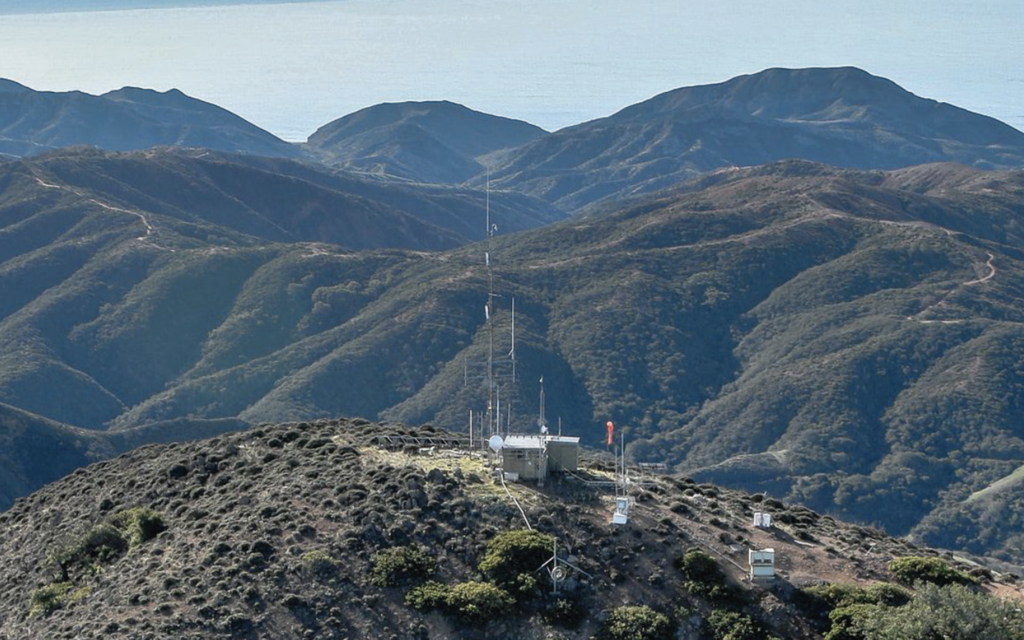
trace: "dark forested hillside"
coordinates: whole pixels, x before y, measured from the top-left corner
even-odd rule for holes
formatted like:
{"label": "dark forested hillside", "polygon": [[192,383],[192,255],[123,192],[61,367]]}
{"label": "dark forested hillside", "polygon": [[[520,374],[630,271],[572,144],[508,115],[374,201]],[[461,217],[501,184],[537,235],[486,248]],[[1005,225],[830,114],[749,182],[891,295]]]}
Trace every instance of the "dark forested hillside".
{"label": "dark forested hillside", "polygon": [[892,169],[916,164],[951,161],[986,168],[1024,167],[1024,133],[994,119],[911,94],[891,81],[854,68],[772,69],[713,85],[680,88],[627,108],[611,116],[570,127],[491,158],[496,183],[541,197],[571,212],[597,202],[659,190],[694,175],[727,166],[747,166],[794,158],[853,168]]}
{"label": "dark forested hillside", "polygon": [[[507,353],[510,297],[515,295],[519,381],[500,392],[517,428],[533,425],[539,377],[546,379],[549,416],[597,446],[608,418],[623,426],[637,458],[666,461],[691,474],[735,486],[758,487],[900,533],[914,531],[930,542],[1020,558],[1014,529],[990,526],[992,512],[1012,521],[1021,512],[1016,470],[1024,464],[1020,344],[1024,172],[984,172],[957,165],[932,165],[891,172],[847,171],[804,162],[788,162],[750,169],[718,171],[646,201],[494,240],[498,352]],[[0,246],[0,401],[79,427],[124,430],[183,417],[257,422],[354,415],[464,428],[469,409],[484,409],[473,369],[485,350],[483,246],[473,245],[441,253],[388,249],[361,253],[322,243],[277,242],[236,227],[183,217],[171,205],[150,215],[136,190],[77,209],[84,196],[63,188],[23,191],[25,183],[72,184],[94,165],[85,162],[78,170],[41,172],[47,165],[8,165]],[[943,512],[959,518],[956,528],[936,525]]]}

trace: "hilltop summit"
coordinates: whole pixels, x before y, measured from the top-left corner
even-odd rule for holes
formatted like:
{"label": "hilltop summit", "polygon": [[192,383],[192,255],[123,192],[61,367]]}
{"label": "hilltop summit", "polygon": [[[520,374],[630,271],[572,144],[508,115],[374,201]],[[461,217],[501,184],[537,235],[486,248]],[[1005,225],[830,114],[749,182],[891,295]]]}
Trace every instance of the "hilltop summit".
{"label": "hilltop summit", "polygon": [[16,156],[34,155],[63,147],[85,145],[113,151],[142,150],[157,146],[199,147],[228,152],[241,152],[264,156],[295,157],[300,155],[299,149],[223,108],[188,96],[176,89],[165,92],[129,87],[98,96],[80,92],[38,92],[8,80],[1,80],[0,85],[0,152]]}
{"label": "hilltop summit", "polygon": [[[891,584],[906,577],[889,563],[895,557],[922,557],[944,570],[943,578],[976,586],[980,594],[958,596],[982,603],[987,594],[1020,598],[1018,578],[938,556],[935,552],[756,494],[749,495],[675,477],[651,477],[633,492],[636,500],[626,527],[611,526],[612,493],[600,484],[610,478],[611,464],[590,458],[575,477],[551,478],[545,487],[515,483],[507,493],[493,477],[484,454],[459,448],[459,438],[438,430],[343,419],[261,427],[194,443],[147,447],[82,470],[20,501],[0,518],[0,637],[5,638],[346,638],[584,639],[589,638],[818,638],[831,626],[827,614],[847,600],[877,605],[876,619],[897,615],[914,592]],[[775,548],[778,580],[760,585],[745,580],[747,549]],[[556,539],[564,561],[573,564],[556,597],[543,563],[550,558]],[[429,438],[436,449],[386,447],[386,435],[397,441]],[[641,635],[615,635],[614,619],[629,619]],[[753,513],[772,513],[774,527],[756,528]]]}
{"label": "hilltop summit", "polygon": [[482,113],[448,101],[386,103],[366,108],[325,125],[310,136],[306,147],[331,165],[380,173],[413,180],[449,183],[460,183],[486,170],[479,160],[487,154],[503,149],[516,147],[547,135],[544,130],[525,122]]}
{"label": "hilltop summit", "polygon": [[717,84],[676,89],[627,108],[611,116],[570,127],[505,153],[495,160],[494,181],[545,198],[566,210],[668,187],[696,174],[730,166],[747,166],[794,158],[852,168],[893,169],[916,164],[953,161],[982,168],[1024,167],[1024,133],[992,118],[912,94],[891,81],[852,67],[769,70]]}

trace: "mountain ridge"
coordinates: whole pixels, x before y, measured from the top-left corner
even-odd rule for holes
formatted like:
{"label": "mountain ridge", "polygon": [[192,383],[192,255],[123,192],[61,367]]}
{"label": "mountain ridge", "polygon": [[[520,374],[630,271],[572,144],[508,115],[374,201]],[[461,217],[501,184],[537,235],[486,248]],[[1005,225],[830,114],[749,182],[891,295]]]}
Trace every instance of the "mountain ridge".
{"label": "mountain ridge", "polygon": [[[719,170],[668,192],[522,233],[492,238],[491,259],[501,300],[496,317],[496,350],[507,353],[510,297],[516,296],[516,355],[521,381],[500,394],[517,425],[531,423],[540,375],[545,375],[549,417],[562,416],[590,447],[603,443],[605,420],[622,425],[637,458],[671,463],[680,470],[729,486],[770,486],[773,493],[831,514],[878,524],[932,544],[1014,559],[1015,532],[991,529],[977,512],[962,510],[961,533],[933,527],[934,518],[1024,465],[1024,439],[1012,417],[1024,398],[1017,371],[1021,290],[1015,283],[1024,263],[1024,229],[1020,225],[1024,171],[988,172],[949,164],[885,172],[845,170],[798,160],[752,168]],[[139,218],[124,214],[118,251],[93,261],[77,235],[0,264],[0,286],[18,285],[0,321],[0,401],[86,427],[121,430],[183,417],[271,422],[349,415],[460,428],[481,397],[469,370],[486,355],[487,335],[479,303],[488,295],[480,243],[443,252],[399,250],[351,251],[325,244],[275,243],[192,233],[188,243],[147,236]],[[1012,519],[1023,507],[1013,492],[997,492],[974,507],[996,506]],[[65,389],[57,401],[42,390],[55,383]],[[900,501],[885,493],[897,480],[904,489]],[[12,198],[8,216],[25,215]],[[958,378],[976,366],[987,375]],[[37,185],[41,198],[58,195]]]}
{"label": "mountain ridge", "polygon": [[482,113],[448,101],[385,103],[360,110],[324,125],[311,135],[304,147],[332,166],[370,170],[402,178],[445,183],[461,183],[485,170],[481,162],[482,157],[505,148],[516,147],[546,134],[541,128],[522,121]]}
{"label": "mountain ridge", "polygon": [[891,81],[851,67],[838,68],[772,69],[711,85],[679,88],[626,108],[610,116],[563,129],[520,148],[497,154],[493,176],[495,183],[543,197],[565,209],[574,211],[602,201],[656,191],[697,174],[726,166],[758,165],[794,157],[849,168],[890,169],[923,163],[956,161],[988,168],[1008,168],[1024,165],[1024,133],[996,120],[949,105],[914,96]]}
{"label": "mountain ridge", "polygon": [[62,92],[38,92],[11,81],[5,81],[6,90],[0,90],[0,150],[10,155],[33,155],[67,146],[88,145],[116,151],[139,150],[166,145],[201,147],[230,152],[243,151],[259,155],[298,157],[297,148],[223,108],[188,96],[176,89],[164,92],[128,87],[97,96],[78,91]]}

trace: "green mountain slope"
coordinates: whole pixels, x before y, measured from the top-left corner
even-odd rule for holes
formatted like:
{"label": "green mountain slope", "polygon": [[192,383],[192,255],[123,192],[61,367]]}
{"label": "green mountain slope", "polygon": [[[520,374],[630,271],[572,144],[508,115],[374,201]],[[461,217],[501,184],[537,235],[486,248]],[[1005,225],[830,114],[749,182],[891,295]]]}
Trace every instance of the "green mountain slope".
{"label": "green mountain slope", "polygon": [[241,429],[247,426],[244,422],[230,419],[221,420],[179,419],[170,424],[154,424],[143,428],[114,433],[83,429],[58,423],[4,404],[0,404],[0,511],[10,508],[17,498],[23,498],[41,487],[92,463],[111,458],[121,453],[148,444],[203,438]]}
{"label": "green mountain slope", "polygon": [[407,102],[372,106],[324,125],[311,135],[304,148],[332,166],[377,173],[424,182],[461,183],[485,170],[479,159],[489,153],[520,146],[547,134],[544,130],[525,122],[477,112],[460,105],[446,102]]}
{"label": "green mountain slope", "polygon": [[[815,507],[939,544],[1020,559],[1016,529],[992,530],[983,544],[968,540],[992,511],[1021,512],[1010,476],[1024,464],[1024,435],[1017,417],[1024,389],[1019,383],[1024,174],[987,172],[956,165],[931,165],[891,172],[842,170],[804,162],[785,163],[713,173],[655,198],[494,240],[497,354],[509,352],[510,297],[515,295],[518,381],[502,383],[502,406],[518,429],[533,429],[539,378],[544,375],[549,419],[560,418],[590,446],[601,446],[606,419],[621,425],[637,458],[665,461],[698,478],[771,492]],[[213,225],[185,235],[171,216],[157,220],[150,238],[136,216],[122,215],[124,228],[107,228],[96,215],[73,217],[55,205],[42,225],[12,198],[4,210],[15,230],[18,215],[55,237],[48,245],[9,257],[0,267],[7,307],[0,325],[0,400],[55,420],[92,428],[130,429],[184,417],[264,422],[348,415],[465,428],[469,410],[484,411],[479,364],[486,351],[484,246],[472,245],[444,252],[385,250],[356,252],[325,244],[270,243]],[[955,540],[932,519],[954,511],[964,520]]]}
{"label": "green mountain slope", "polygon": [[164,92],[128,87],[97,96],[79,92],[38,92],[5,79],[0,87],[0,151],[9,155],[26,156],[68,146],[83,145],[118,151],[145,149],[158,146],[200,147],[229,152],[239,152],[278,157],[295,157],[301,154],[299,149],[220,107],[190,97],[177,90]]}
{"label": "green mountain slope", "polygon": [[999,121],[946,104],[915,96],[888,80],[854,68],[771,69],[718,84],[677,89],[629,107],[608,117],[570,127],[512,150],[499,153],[490,159],[495,183],[541,197],[569,211],[627,196],[661,190],[691,176],[723,167],[756,165],[795,157],[850,168],[892,169],[916,164],[952,161],[985,168],[1024,166],[1024,133]]}

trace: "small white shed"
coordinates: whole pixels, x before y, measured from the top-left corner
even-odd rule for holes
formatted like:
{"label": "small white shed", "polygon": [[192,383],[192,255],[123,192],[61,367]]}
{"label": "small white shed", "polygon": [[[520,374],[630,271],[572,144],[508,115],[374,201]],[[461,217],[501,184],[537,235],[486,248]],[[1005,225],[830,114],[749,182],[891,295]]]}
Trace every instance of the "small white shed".
{"label": "small white shed", "polygon": [[757,550],[749,550],[748,557],[750,568],[750,580],[757,581],[773,580],[775,576],[775,550],[771,548]]}

